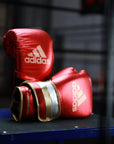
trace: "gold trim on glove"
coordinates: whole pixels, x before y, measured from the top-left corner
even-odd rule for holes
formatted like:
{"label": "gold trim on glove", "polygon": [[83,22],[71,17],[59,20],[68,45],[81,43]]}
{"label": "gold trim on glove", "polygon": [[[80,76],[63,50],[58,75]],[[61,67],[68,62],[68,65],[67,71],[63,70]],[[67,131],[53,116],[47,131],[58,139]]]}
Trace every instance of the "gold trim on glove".
{"label": "gold trim on glove", "polygon": [[12,96],[12,100],[13,99],[11,103],[10,108],[12,115],[16,121],[20,121],[22,116],[23,102],[23,95],[21,90],[20,87],[16,87],[13,92]]}

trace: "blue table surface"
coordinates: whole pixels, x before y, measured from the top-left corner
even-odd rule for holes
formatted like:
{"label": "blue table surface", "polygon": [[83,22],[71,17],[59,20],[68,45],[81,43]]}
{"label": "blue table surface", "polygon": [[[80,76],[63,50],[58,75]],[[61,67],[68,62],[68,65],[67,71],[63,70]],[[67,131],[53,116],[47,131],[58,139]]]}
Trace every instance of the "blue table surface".
{"label": "blue table surface", "polygon": [[[44,141],[63,140],[71,139],[86,138],[94,138],[99,137],[99,134],[105,135],[106,131],[105,126],[104,124],[102,128],[101,129],[99,125],[100,121],[100,116],[95,114],[93,114],[89,117],[85,118],[67,119],[59,119],[59,118],[50,122],[29,121],[26,121],[16,122],[13,118],[11,114],[9,109],[1,109],[0,112],[0,142],[5,144],[6,141],[6,143],[10,141],[10,143],[14,142],[14,140],[16,144],[21,143],[22,138],[23,139],[23,143],[30,143]],[[113,136],[114,134],[114,128],[113,123],[114,125],[114,121],[112,118],[112,125],[110,128],[110,135]],[[105,125],[105,119],[104,117],[103,122]]]}

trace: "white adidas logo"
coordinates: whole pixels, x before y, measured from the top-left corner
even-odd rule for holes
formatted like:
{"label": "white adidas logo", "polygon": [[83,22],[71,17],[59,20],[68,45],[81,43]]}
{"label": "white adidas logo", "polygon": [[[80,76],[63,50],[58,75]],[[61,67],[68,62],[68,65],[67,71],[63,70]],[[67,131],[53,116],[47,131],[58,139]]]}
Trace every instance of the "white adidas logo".
{"label": "white adidas logo", "polygon": [[78,107],[86,100],[86,96],[80,88],[79,84],[78,86],[77,84],[74,80],[72,83],[72,93],[73,99],[72,106],[72,110],[73,112],[77,111]]}
{"label": "white adidas logo", "polygon": [[28,57],[25,57],[24,61],[26,62],[24,63],[29,63],[42,64],[50,64],[50,60],[48,59],[47,58],[46,54],[45,53],[40,45],[39,45],[35,48],[37,49],[35,49],[30,53],[28,53]]}

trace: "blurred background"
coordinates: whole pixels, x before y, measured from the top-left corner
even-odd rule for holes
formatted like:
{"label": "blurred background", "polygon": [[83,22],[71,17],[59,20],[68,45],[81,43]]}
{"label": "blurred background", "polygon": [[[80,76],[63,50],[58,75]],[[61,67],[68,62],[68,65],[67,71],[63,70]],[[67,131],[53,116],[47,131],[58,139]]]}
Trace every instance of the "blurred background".
{"label": "blurred background", "polygon": [[[9,57],[5,52],[3,46],[3,37],[8,30],[14,28],[31,28],[42,29],[48,32],[51,36],[53,40],[53,46],[54,50],[55,60],[53,71],[53,74],[64,68],[69,67],[73,67],[78,71],[85,69],[90,75],[92,79],[93,89],[93,113],[100,113],[101,109],[99,107],[104,111],[105,105],[103,101],[104,97],[104,81],[106,61],[106,57],[105,34],[105,27],[104,4],[104,0],[31,0],[0,0],[0,108],[9,108],[11,99],[11,95],[13,87],[14,65],[14,60]],[[103,105],[100,107],[101,103]]]}
{"label": "blurred background", "polygon": [[[54,67],[52,73],[52,75],[64,68],[69,67],[74,67],[78,71],[84,69],[88,72],[92,79],[93,97],[93,113],[103,116],[105,115],[108,121],[106,124],[110,125],[110,118],[113,117],[113,99],[114,91],[113,93],[114,75],[114,68],[113,64],[114,60],[114,23],[114,0],[0,0],[0,109],[8,109],[10,105],[11,100],[11,96],[13,88],[14,66],[14,60],[9,57],[5,52],[3,46],[3,38],[5,34],[9,29],[16,28],[32,28],[41,29],[47,31],[51,36],[53,40],[53,46],[55,58]],[[102,117],[99,123],[102,127]]]}

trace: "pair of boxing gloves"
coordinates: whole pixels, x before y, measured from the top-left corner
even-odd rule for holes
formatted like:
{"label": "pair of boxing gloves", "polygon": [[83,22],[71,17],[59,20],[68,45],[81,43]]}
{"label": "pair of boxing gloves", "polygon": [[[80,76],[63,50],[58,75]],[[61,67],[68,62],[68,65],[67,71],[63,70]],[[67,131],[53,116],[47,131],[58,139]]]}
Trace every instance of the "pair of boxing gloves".
{"label": "pair of boxing gloves", "polygon": [[24,81],[20,85],[15,87],[13,93],[11,105],[11,112],[13,116],[16,121],[23,120],[31,118],[36,118],[41,121],[49,121],[55,119],[59,117],[69,118],[84,117],[89,117],[92,113],[92,84],[91,79],[88,73],[84,69],[78,72],[72,67],[67,68],[62,70],[56,74],[50,77],[53,66],[54,60],[53,46],[53,42],[49,34],[44,31],[40,30],[32,29],[13,29],[8,31],[4,37],[3,42],[6,53],[15,59],[15,79],[20,79]]}

